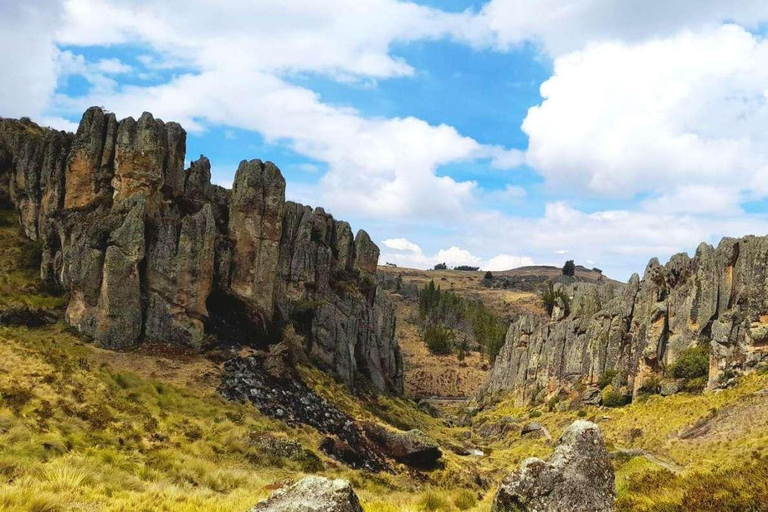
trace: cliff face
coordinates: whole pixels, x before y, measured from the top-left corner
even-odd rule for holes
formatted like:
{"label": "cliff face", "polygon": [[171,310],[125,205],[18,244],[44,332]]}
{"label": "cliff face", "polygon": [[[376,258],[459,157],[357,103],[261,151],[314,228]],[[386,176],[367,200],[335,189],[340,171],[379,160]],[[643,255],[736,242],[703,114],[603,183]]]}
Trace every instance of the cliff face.
{"label": "cliff face", "polygon": [[618,373],[613,385],[633,394],[652,376],[661,374],[665,367],[673,363],[684,349],[703,343],[709,346],[710,360],[708,387],[716,387],[733,374],[747,372],[763,361],[768,361],[768,237],[749,236],[739,239],[723,239],[717,248],[701,243],[694,258],[679,253],[663,266],[656,259],[650,260],[642,280],[635,274],[625,286],[576,285],[566,290],[572,299],[568,316],[557,306],[550,319],[523,317],[509,327],[505,344],[481,393],[514,392],[522,401],[563,390],[574,390],[578,384],[593,384],[610,369]]}
{"label": "cliff face", "polygon": [[152,339],[198,348],[217,342],[266,343],[282,325],[292,322],[305,337],[308,351],[321,366],[340,375],[350,385],[363,378],[380,391],[402,393],[402,362],[395,334],[395,318],[390,302],[373,284],[379,250],[363,230],[353,238],[351,228],[322,210],[285,201],[285,181],[276,165],[255,160],[241,162],[231,191],[211,184],[210,162],[203,156],[185,170],[186,133],[177,123],[165,123],[146,112],[138,119],[116,120],[115,116],[94,107],[85,112],[76,134],[52,131],[25,120],[0,119],[0,203],[12,205],[19,213],[20,224],[28,237],[41,243],[43,249],[42,278],[70,292],[65,321],[104,347],[125,348]]}

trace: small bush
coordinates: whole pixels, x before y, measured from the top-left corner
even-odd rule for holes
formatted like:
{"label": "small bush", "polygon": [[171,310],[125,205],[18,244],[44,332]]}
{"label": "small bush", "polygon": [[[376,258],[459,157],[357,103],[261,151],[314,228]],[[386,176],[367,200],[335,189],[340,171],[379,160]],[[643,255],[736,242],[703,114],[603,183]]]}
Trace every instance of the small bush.
{"label": "small bush", "polygon": [[537,410],[534,409],[529,412],[529,418],[532,419],[537,418],[542,416],[543,414],[541,411]]}
{"label": "small bush", "polygon": [[454,498],[453,502],[456,507],[460,510],[467,510],[473,508],[477,502],[477,498],[475,494],[469,490],[466,489],[459,492]]}
{"label": "small bush", "polygon": [[696,377],[698,378],[688,379],[684,381],[681,387],[682,390],[691,393],[699,393],[706,389],[708,381],[706,377]]}
{"label": "small bush", "polygon": [[603,374],[598,381],[598,386],[601,390],[605,388],[611,384],[618,373],[616,370],[606,370]]}
{"label": "small bush", "polygon": [[570,304],[570,299],[567,294],[563,289],[555,290],[553,281],[548,281],[546,287],[541,295],[541,299],[548,314],[551,315],[560,298],[565,308],[567,315]]}
{"label": "small bush", "polygon": [[434,266],[434,270],[447,270],[447,264],[445,263],[439,263]]}
{"label": "small bush", "polygon": [[581,409],[577,412],[577,416],[581,418],[583,418],[587,416],[587,412],[585,410]]}
{"label": "small bush", "polygon": [[668,368],[668,373],[675,378],[694,379],[708,376],[709,368],[709,347],[706,345],[701,345],[683,350],[675,361]]}
{"label": "small bush", "polygon": [[487,271],[484,276],[485,281],[486,280],[490,280],[493,279],[493,275],[491,271]]}
{"label": "small bush", "polygon": [[429,491],[419,500],[419,504],[422,509],[426,511],[436,511],[451,510],[451,504],[444,496],[433,491]]}
{"label": "small bush", "polygon": [[661,387],[662,383],[661,376],[654,374],[645,379],[642,384],[638,391],[640,393],[649,395],[652,394],[659,394],[661,391]]}
{"label": "small bush", "polygon": [[612,408],[617,407],[621,407],[630,403],[632,398],[617,391],[614,391],[612,385],[609,385],[603,389],[602,396],[602,405]]}
{"label": "small bush", "polygon": [[565,276],[571,277],[575,275],[575,264],[573,260],[567,260],[562,269],[562,274]]}
{"label": "small bush", "polygon": [[447,355],[453,352],[454,333],[449,329],[447,329],[440,325],[429,325],[425,330],[424,339],[427,346],[431,353],[438,355]]}

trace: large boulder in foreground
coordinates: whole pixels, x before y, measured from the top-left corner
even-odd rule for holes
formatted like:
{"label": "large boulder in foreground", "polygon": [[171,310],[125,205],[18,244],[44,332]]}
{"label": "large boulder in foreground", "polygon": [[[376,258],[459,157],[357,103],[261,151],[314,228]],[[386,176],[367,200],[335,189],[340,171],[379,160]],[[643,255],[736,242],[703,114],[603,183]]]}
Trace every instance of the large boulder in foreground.
{"label": "large boulder in foreground", "polygon": [[418,467],[431,467],[442,457],[442,453],[437,443],[421,431],[416,429],[405,432],[397,432],[377,424],[368,422],[362,425],[367,437],[381,447],[385,454],[401,462]]}
{"label": "large boulder in foreground", "polygon": [[356,495],[348,481],[340,479],[332,480],[323,477],[309,476],[290,486],[279,490],[274,493],[266,500],[256,505],[250,512],[364,512]]}
{"label": "large boulder in foreground", "polygon": [[614,510],[615,490],[614,475],[609,456],[598,426],[590,422],[579,420],[566,429],[559,441],[552,456],[547,462],[534,457],[524,460],[519,470],[505,477],[494,499],[492,512],[532,511],[541,512],[610,512]]}

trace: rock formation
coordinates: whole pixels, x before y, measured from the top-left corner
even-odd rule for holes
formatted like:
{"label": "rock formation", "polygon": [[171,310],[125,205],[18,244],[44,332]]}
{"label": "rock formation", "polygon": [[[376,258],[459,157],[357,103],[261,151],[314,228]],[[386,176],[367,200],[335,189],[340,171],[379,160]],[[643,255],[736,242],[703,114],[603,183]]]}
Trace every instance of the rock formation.
{"label": "rock formation", "polygon": [[570,297],[569,308],[555,307],[551,318],[545,319],[530,315],[521,318],[509,327],[505,344],[481,393],[484,397],[499,392],[513,392],[522,400],[573,390],[584,384],[593,384],[610,371],[615,377],[612,387],[628,395],[636,393],[649,379],[662,373],[687,348],[702,344],[709,347],[709,388],[716,387],[730,376],[750,371],[768,359],[768,237],[749,236],[739,239],[724,238],[716,248],[701,243],[692,259],[686,254],[674,255],[664,267],[654,258],[649,262],[642,280],[635,274],[625,286],[578,283],[564,288]]}
{"label": "rock formation", "polygon": [[392,304],[374,285],[379,250],[362,229],[354,238],[348,224],[335,219],[323,210],[285,201],[285,181],[276,165],[255,160],[241,162],[231,191],[211,184],[210,163],[204,156],[185,169],[186,133],[178,123],[164,123],[148,113],[119,121],[113,115],[95,107],[86,111],[75,135],[40,127],[28,120],[0,119],[0,205],[12,206],[18,211],[21,226],[28,237],[41,243],[43,249],[42,278],[67,290],[70,298],[65,317],[68,323],[100,345],[118,350],[152,339],[197,348],[219,341],[265,345],[275,337],[281,326],[292,323],[306,340],[306,350],[322,368],[336,373],[350,385],[366,381],[379,391],[402,393],[402,361],[395,335],[395,319]]}
{"label": "rock formation", "polygon": [[274,493],[266,500],[256,505],[250,512],[362,512],[363,510],[355,493],[348,481],[340,479],[332,480],[323,477],[309,476],[290,486],[279,490]]}
{"label": "rock formation", "polygon": [[597,425],[580,419],[567,428],[558,442],[553,454],[547,462],[534,457],[523,461],[519,470],[506,477],[497,492],[492,507],[492,512],[512,512],[525,511],[548,512],[610,512],[614,510],[614,500],[616,495],[613,469],[602,437]]}

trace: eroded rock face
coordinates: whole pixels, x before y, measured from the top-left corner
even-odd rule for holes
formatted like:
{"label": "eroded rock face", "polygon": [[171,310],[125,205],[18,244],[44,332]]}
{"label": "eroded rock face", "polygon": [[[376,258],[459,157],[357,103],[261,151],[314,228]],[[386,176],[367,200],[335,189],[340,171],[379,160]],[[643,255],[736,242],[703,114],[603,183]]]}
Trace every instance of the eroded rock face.
{"label": "eroded rock face", "polygon": [[348,481],[340,479],[332,480],[323,477],[309,476],[290,486],[277,491],[268,499],[256,505],[250,512],[362,512],[363,510],[355,493]]}
{"label": "eroded rock face", "polygon": [[618,373],[614,386],[627,394],[636,393],[647,379],[675,361],[682,351],[701,342],[710,343],[709,387],[719,386],[722,374],[749,372],[768,357],[768,237],[748,236],[740,239],[723,239],[717,248],[701,243],[693,259],[684,254],[675,255],[663,266],[655,258],[650,261],[642,279],[635,274],[625,287],[578,283],[566,289],[571,299],[570,314],[559,319],[546,319],[527,316],[510,325],[505,342],[482,394],[513,391],[522,400],[533,398],[543,390],[547,394],[574,389],[577,383],[593,384],[610,369]]}
{"label": "eroded rock face", "polygon": [[566,429],[559,441],[552,456],[546,461],[534,457],[524,460],[519,470],[512,473],[504,479],[494,499],[491,512],[514,512],[525,511],[548,512],[610,512],[614,510],[615,490],[614,475],[609,456],[597,425],[580,419]]}
{"label": "eroded rock face", "polygon": [[395,336],[395,319],[392,304],[373,284],[379,249],[362,230],[354,239],[349,224],[336,220],[323,210],[285,201],[285,181],[276,165],[255,160],[241,162],[231,191],[211,184],[210,162],[203,155],[184,171],[186,134],[179,124],[163,122],[149,114],[117,121],[114,115],[95,107],[86,111],[75,135],[42,128],[28,120],[0,120],[0,204],[10,203],[19,213],[20,223],[28,237],[40,241],[43,247],[41,274],[46,281],[63,286],[71,296],[65,316],[68,323],[106,348],[125,348],[149,339],[200,348],[210,340],[266,345],[283,324],[296,324],[305,341],[305,350],[325,369],[336,373],[351,386],[365,382],[381,392],[403,393],[402,360]]}

